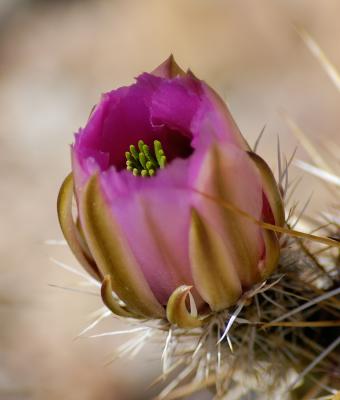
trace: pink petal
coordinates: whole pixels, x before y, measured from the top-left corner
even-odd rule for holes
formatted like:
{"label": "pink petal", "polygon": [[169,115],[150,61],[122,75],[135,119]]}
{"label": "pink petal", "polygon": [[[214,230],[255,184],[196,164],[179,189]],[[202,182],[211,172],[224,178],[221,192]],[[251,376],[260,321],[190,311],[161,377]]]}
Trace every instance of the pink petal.
{"label": "pink petal", "polygon": [[190,193],[187,189],[185,172],[188,167],[188,160],[176,160],[164,170],[159,172],[156,177],[143,179],[134,177],[131,173],[121,173],[111,170],[102,175],[103,188],[107,195],[111,209],[122,227],[129,245],[145,276],[147,281],[156,297],[162,304],[166,304],[169,297],[176,288],[183,284],[192,285],[192,280],[188,252],[188,235],[190,212],[189,202]]}
{"label": "pink petal", "polygon": [[[227,142],[245,150],[249,150],[249,146],[242,135],[233,118],[224,100],[211,88],[205,82],[201,81],[204,103],[197,114],[193,124],[192,130],[195,131],[200,127],[198,140],[204,140],[208,137],[214,137],[215,140]],[[193,145],[195,147],[194,142]]]}

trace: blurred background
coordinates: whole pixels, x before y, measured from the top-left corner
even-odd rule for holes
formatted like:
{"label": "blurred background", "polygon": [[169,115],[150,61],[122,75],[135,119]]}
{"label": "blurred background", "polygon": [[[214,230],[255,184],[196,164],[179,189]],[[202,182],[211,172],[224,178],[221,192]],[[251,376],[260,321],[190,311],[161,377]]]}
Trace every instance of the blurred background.
{"label": "blurred background", "polygon": [[[50,285],[74,287],[80,279],[54,265],[50,256],[75,267],[76,263],[66,246],[46,245],[47,240],[62,238],[57,221],[55,204],[59,186],[70,169],[69,145],[76,130],[85,123],[92,107],[98,100],[101,93],[118,86],[129,84],[141,71],[150,71],[172,53],[184,68],[190,67],[196,75],[210,83],[227,101],[243,133],[252,145],[265,123],[266,129],[259,151],[274,167],[276,160],[276,141],[279,134],[283,152],[289,156],[298,143],[279,113],[284,109],[320,148],[334,142],[339,145],[340,114],[338,93],[296,32],[294,26],[302,26],[318,41],[335,65],[340,66],[340,4],[338,0],[185,0],[160,1],[156,0],[74,0],[56,1],[0,0],[0,175],[1,179],[0,224],[1,267],[0,272],[0,399],[120,400],[142,386],[157,368],[145,368],[149,361],[129,364],[120,361],[108,366],[104,365],[122,338],[73,339],[91,320],[91,314],[101,306],[99,297],[67,291]],[[312,177],[305,176],[296,195],[303,204],[311,191],[315,192],[309,209],[311,215],[328,205],[327,195]],[[93,331],[102,332],[115,326],[116,322],[111,318]],[[310,160],[300,145],[296,158]],[[292,166],[291,177],[303,174]]]}

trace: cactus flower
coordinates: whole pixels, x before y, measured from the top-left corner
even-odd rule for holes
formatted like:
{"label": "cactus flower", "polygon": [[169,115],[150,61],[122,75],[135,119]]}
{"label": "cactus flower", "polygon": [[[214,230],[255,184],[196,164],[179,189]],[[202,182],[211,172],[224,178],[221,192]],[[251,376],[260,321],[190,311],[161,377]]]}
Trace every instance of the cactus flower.
{"label": "cactus flower", "polygon": [[[192,327],[201,325],[200,311],[207,314],[221,311],[236,304],[243,293],[272,273],[278,263],[279,243],[275,232],[264,230],[257,224],[230,208],[223,207],[223,203],[233,205],[255,219],[280,226],[284,225],[284,212],[280,192],[271,171],[263,159],[251,151],[223,101],[207,84],[194,76],[190,71],[184,72],[171,57],[151,73],[144,73],[136,78],[136,83],[104,94],[92,113],[85,127],[80,129],[71,148],[72,158],[72,173],[64,181],[58,199],[59,218],[65,238],[78,260],[92,276],[102,282],[102,297],[105,304],[117,315],[138,318],[165,318],[181,327]],[[187,309],[186,299],[190,291],[195,300],[200,314],[196,316]],[[76,200],[77,216],[72,215],[72,199]]]}

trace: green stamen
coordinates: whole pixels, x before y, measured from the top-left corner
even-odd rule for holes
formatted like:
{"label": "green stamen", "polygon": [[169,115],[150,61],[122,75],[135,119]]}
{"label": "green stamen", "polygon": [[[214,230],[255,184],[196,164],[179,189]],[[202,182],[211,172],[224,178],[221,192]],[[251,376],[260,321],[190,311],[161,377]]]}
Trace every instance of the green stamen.
{"label": "green stamen", "polygon": [[126,163],[126,169],[131,172],[132,172],[134,176],[150,177],[155,175],[157,170],[165,168],[167,161],[161,142],[159,140],[155,140],[153,144],[153,148],[154,152],[150,150],[149,146],[144,143],[143,140],[138,140],[138,148],[132,144],[129,148],[130,151],[125,151]]}
{"label": "green stamen", "polygon": [[139,160],[139,154],[134,145],[131,145],[130,148],[130,153],[133,158],[137,161]]}
{"label": "green stamen", "polygon": [[163,150],[160,141],[156,140],[154,142],[154,149],[157,161],[161,169],[165,168],[166,162],[166,158]]}
{"label": "green stamen", "polygon": [[140,152],[139,155],[139,159],[140,163],[144,169],[146,169],[146,165],[147,161],[144,153]]}

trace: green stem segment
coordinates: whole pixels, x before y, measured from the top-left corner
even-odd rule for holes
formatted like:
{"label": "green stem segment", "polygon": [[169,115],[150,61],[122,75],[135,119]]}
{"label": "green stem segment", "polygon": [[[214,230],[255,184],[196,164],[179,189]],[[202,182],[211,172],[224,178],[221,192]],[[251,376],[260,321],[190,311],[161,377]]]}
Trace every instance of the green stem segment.
{"label": "green stem segment", "polygon": [[149,146],[144,143],[143,140],[138,140],[138,147],[130,145],[129,151],[125,152],[126,160],[126,169],[131,172],[132,172],[134,176],[150,177],[155,175],[157,170],[165,168],[167,161],[161,142],[158,140],[153,140],[154,148],[152,153]]}

